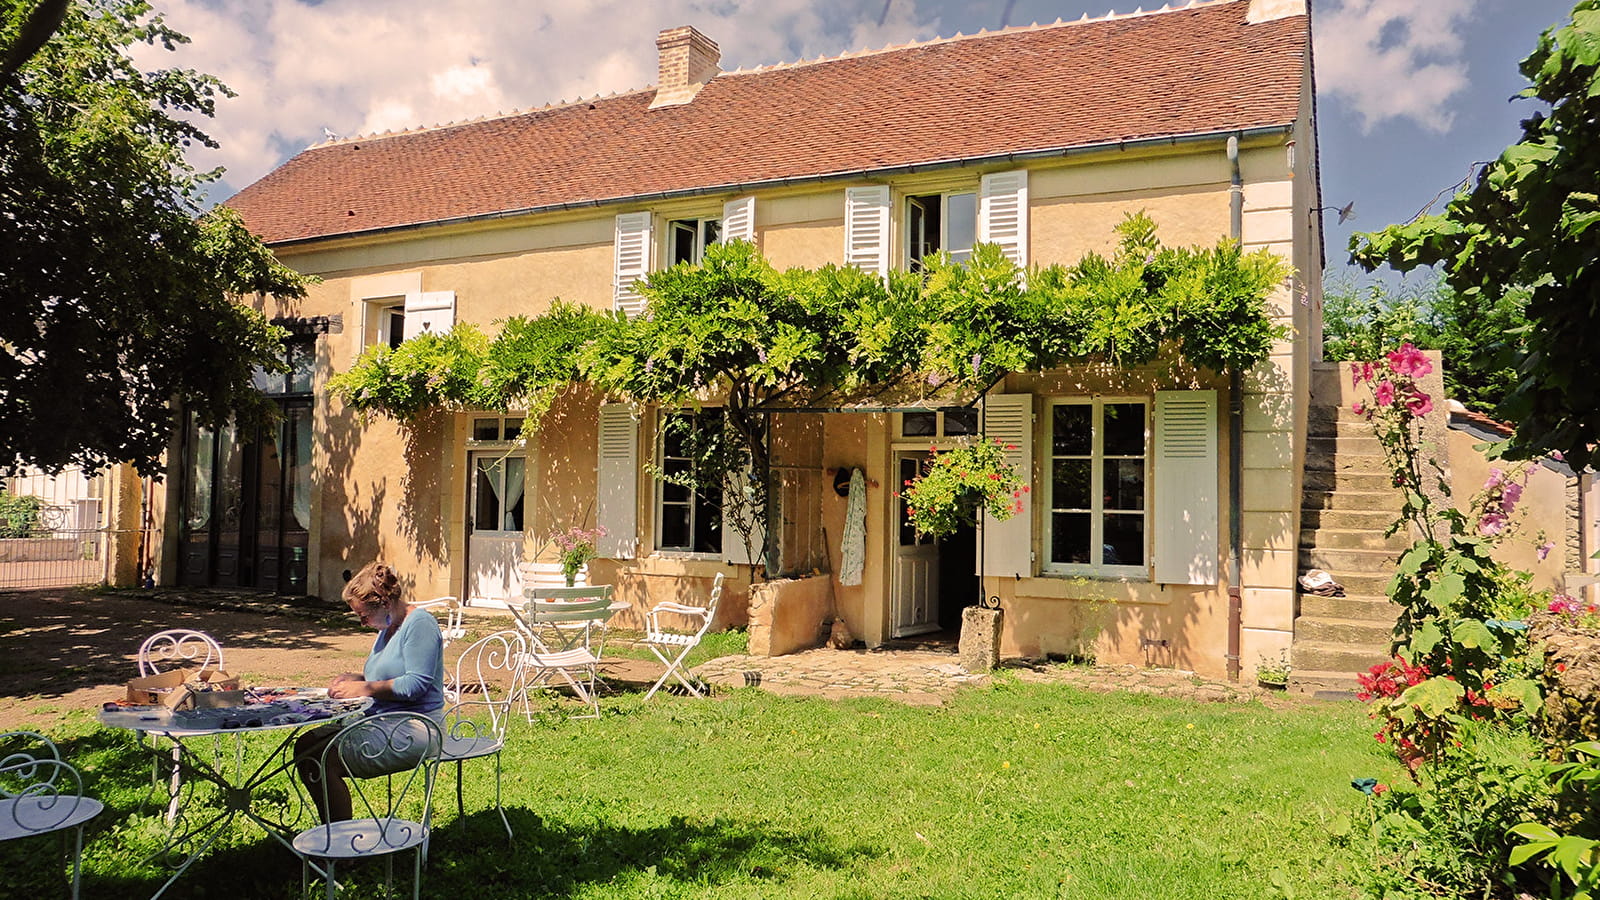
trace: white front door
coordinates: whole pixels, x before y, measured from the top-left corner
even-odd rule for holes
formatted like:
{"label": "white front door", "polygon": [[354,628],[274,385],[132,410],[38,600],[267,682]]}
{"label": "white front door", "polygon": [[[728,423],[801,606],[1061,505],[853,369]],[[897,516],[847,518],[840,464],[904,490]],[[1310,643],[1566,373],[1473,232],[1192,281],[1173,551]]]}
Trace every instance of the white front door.
{"label": "white front door", "polygon": [[468,602],[489,604],[521,601],[522,581],[518,570],[524,539],[525,459],[519,455],[511,455],[504,451],[480,451],[469,454],[468,462],[472,474],[468,499]]}
{"label": "white front door", "polygon": [[[932,536],[916,534],[906,513],[906,506],[903,500],[898,504],[896,542],[893,553],[893,601],[891,637],[900,637],[938,630],[939,562],[939,545]],[[896,485],[916,477],[926,452],[897,452],[895,462],[897,472]]]}

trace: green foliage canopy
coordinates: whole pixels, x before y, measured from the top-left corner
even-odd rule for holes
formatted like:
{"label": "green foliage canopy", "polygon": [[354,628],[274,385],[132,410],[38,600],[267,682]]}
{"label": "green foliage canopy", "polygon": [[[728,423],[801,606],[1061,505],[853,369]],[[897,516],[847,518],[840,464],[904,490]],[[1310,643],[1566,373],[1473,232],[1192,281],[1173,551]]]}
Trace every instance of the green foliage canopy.
{"label": "green foliage canopy", "polygon": [[54,470],[73,462],[89,468],[129,460],[145,472],[156,471],[174,425],[174,398],[213,426],[233,416],[246,420],[266,413],[251,378],[254,367],[276,367],[282,336],[261,314],[233,300],[242,293],[302,297],[306,280],[280,264],[229,210],[201,215],[203,185],[218,173],[198,173],[183,160],[185,146],[215,144],[190,120],[209,115],[227,88],[210,76],[179,69],[142,72],[127,54],[139,42],[170,49],[188,40],[135,0],[79,0],[66,6],[58,28],[31,55],[26,51],[44,37],[30,2],[0,0],[0,55],[8,61],[0,83],[0,240],[6,248],[0,278],[0,466],[19,460]]}
{"label": "green foliage canopy", "polygon": [[1472,188],[1457,195],[1443,213],[1351,238],[1352,258],[1370,269],[1385,263],[1401,271],[1436,263],[1443,267],[1446,284],[1474,308],[1490,307],[1510,290],[1526,290],[1528,327],[1518,361],[1519,382],[1500,406],[1500,414],[1517,425],[1510,452],[1523,457],[1557,449],[1575,466],[1600,464],[1600,385],[1591,370],[1600,349],[1600,156],[1593,149],[1600,144],[1600,0],[1583,0],[1575,5],[1569,24],[1545,31],[1533,53],[1521,62],[1521,72],[1532,84],[1520,95],[1548,104],[1549,112],[1537,112],[1522,122],[1522,139],[1481,172]]}

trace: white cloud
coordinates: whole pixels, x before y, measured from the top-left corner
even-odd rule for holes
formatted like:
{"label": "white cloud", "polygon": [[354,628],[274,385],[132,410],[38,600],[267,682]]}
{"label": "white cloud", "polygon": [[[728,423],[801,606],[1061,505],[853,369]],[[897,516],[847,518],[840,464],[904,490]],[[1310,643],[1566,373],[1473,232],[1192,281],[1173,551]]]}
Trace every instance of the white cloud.
{"label": "white cloud", "polygon": [[1449,132],[1455,116],[1450,103],[1469,86],[1461,30],[1477,11],[1475,0],[1342,0],[1336,5],[1325,3],[1313,8],[1316,73],[1319,92],[1339,98],[1356,112],[1366,133],[1390,119],[1409,119],[1432,131]]}
{"label": "white cloud", "polygon": [[656,81],[656,35],[663,28],[692,23],[720,44],[725,69],[810,58],[936,35],[938,19],[926,0],[894,0],[881,27],[877,18],[884,8],[874,0],[658,0],[649,4],[618,0],[350,0],[313,4],[288,0],[156,0],[168,23],[194,40],[174,54],[142,49],[139,61],[150,66],[182,66],[217,75],[240,95],[222,103],[204,129],[222,144],[221,151],[195,151],[191,161],[201,169],[225,164],[228,184],[237,189],[262,176],[288,156],[324,139],[324,129],[346,136],[431,125],[644,87]]}

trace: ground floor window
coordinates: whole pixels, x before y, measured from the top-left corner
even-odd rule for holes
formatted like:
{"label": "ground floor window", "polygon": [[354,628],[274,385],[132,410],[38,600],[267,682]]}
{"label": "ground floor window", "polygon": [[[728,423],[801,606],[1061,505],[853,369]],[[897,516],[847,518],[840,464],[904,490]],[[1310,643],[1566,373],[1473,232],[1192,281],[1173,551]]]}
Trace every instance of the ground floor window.
{"label": "ground floor window", "polygon": [[1147,524],[1149,404],[1143,400],[1095,400],[1059,400],[1050,404],[1047,542],[1047,568],[1059,572],[1129,575],[1145,575],[1148,556]]}
{"label": "ground floor window", "polygon": [[696,413],[672,412],[663,414],[657,448],[658,470],[656,500],[656,550],[702,553],[720,553],[722,549],[722,488],[715,463],[721,454],[724,422],[721,410],[707,410]]}

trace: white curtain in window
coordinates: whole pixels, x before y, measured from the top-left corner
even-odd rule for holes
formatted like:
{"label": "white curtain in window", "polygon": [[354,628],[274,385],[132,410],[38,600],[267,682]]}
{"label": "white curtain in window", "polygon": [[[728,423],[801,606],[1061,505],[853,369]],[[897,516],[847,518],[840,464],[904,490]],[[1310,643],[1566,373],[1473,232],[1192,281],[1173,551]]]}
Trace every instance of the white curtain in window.
{"label": "white curtain in window", "polygon": [[520,458],[508,458],[505,462],[506,481],[501,515],[503,531],[513,531],[519,528],[513,517],[513,512],[522,499],[525,479],[525,461]]}

